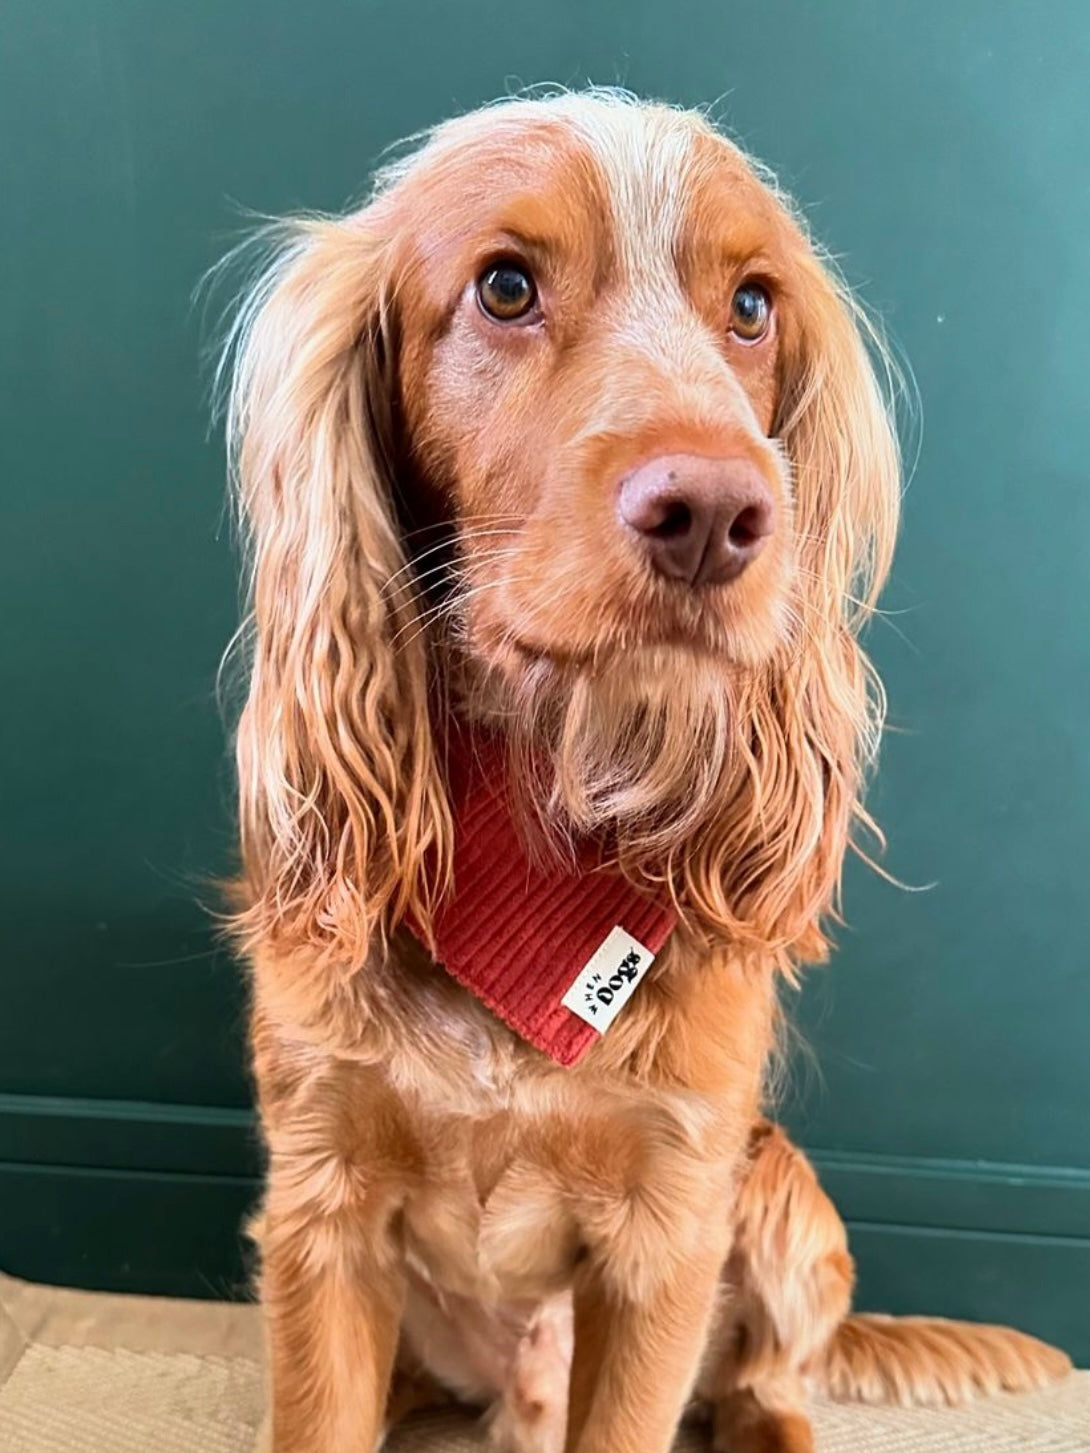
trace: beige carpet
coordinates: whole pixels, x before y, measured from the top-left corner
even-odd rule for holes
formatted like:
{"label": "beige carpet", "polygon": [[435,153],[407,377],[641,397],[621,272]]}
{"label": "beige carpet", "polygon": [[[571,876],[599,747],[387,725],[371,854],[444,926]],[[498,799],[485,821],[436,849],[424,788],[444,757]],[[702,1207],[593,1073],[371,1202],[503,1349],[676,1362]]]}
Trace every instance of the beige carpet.
{"label": "beige carpet", "polygon": [[[111,1296],[32,1286],[0,1275],[0,1453],[252,1453],[262,1409],[261,1344],[253,1307]],[[1090,1373],[1081,1373],[1046,1393],[992,1399],[963,1409],[907,1411],[821,1405],[815,1409],[818,1453],[1090,1453]],[[440,1416],[418,1419],[395,1437],[390,1453],[475,1453],[481,1446],[470,1419]],[[695,1434],[686,1434],[678,1453],[697,1453],[704,1446]]]}

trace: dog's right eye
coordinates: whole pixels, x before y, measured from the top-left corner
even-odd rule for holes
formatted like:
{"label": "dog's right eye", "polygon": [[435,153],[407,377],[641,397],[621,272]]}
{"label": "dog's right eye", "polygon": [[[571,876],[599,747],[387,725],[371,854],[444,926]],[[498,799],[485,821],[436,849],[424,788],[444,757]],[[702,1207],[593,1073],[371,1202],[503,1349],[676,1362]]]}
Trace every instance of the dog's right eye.
{"label": "dog's right eye", "polygon": [[532,276],[521,265],[511,262],[501,262],[492,265],[482,274],[477,284],[477,295],[480,306],[487,316],[502,322],[516,321],[527,316],[533,309],[537,300],[537,292]]}

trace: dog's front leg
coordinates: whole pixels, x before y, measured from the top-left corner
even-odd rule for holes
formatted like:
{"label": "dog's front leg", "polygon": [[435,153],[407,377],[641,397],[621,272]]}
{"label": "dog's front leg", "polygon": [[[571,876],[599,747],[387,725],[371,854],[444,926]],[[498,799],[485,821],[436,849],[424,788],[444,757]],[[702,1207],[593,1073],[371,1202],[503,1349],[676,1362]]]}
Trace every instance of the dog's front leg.
{"label": "dog's front leg", "polygon": [[589,1262],[584,1265],[574,1288],[575,1329],[566,1453],[667,1453],[671,1446],[700,1364],[715,1303],[726,1247],[712,1234],[707,1245],[681,1259],[671,1259],[661,1278],[638,1299],[618,1293],[617,1287]]}
{"label": "dog's front leg", "polygon": [[363,1196],[358,1204],[350,1193],[335,1214],[318,1215],[313,1205],[303,1214],[282,1210],[285,1200],[298,1196],[298,1181],[285,1189],[274,1166],[270,1179],[262,1248],[262,1292],[269,1348],[270,1414],[265,1442],[270,1453],[373,1453],[383,1438],[388,1394],[405,1298],[405,1273],[391,1234],[390,1208]]}

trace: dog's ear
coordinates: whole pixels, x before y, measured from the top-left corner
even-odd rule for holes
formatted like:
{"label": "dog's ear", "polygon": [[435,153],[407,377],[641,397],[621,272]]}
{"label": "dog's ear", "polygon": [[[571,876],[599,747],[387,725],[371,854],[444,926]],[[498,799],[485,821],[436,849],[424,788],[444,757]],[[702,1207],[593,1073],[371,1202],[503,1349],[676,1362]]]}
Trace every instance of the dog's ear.
{"label": "dog's ear", "polygon": [[899,383],[896,366],[876,326],[817,255],[808,259],[810,275],[802,289],[802,313],[785,353],[777,434],[786,450],[792,473],[799,562],[805,572],[808,613],[807,627],[856,630],[869,616],[888,573],[894,549],[900,506],[900,455],[892,410]]}
{"label": "dog's ear", "polygon": [[448,811],[435,760],[428,705],[426,642],[395,514],[388,431],[395,364],[389,250],[371,210],[346,219],[292,223],[286,246],[248,295],[235,326],[228,425],[250,567],[252,643],[249,691],[236,736],[244,878],[236,928],[244,943],[280,954],[304,954],[348,972],[362,965],[372,944],[409,912],[426,929],[449,842]]}
{"label": "dog's ear", "polygon": [[820,918],[837,905],[843,859],[858,826],[880,837],[861,800],[865,778],[877,752],[885,709],[885,693],[858,640],[889,571],[899,519],[901,478],[894,408],[898,380],[894,363],[879,333],[827,264],[815,253],[809,260],[811,274],[801,291],[804,309],[784,354],[778,435],[791,466],[798,569],[796,594],[800,640],[775,696],[776,727],[767,725],[784,753],[780,828],[793,868],[779,883],[793,888],[778,916],[799,960],[823,958],[826,946]]}
{"label": "dog's ear", "polygon": [[836,911],[844,856],[858,827],[877,832],[861,801],[866,773],[876,754],[884,713],[883,690],[857,638],[888,572],[898,521],[900,488],[899,453],[892,411],[880,381],[887,362],[881,343],[847,293],[815,254],[799,292],[800,313],[783,339],[780,416],[775,431],[791,468],[797,570],[793,610],[798,626],[784,661],[742,683],[734,707],[740,730],[742,785],[695,843],[687,866],[689,895],[740,944],[775,952],[783,969],[825,958],[828,946],[823,920]]}

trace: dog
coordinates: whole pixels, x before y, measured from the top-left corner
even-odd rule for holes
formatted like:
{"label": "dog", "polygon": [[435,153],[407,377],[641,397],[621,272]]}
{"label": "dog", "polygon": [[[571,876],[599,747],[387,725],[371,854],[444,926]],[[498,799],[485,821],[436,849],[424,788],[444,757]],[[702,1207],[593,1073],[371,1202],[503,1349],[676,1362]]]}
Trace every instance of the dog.
{"label": "dog", "polygon": [[[844,1398],[951,1401],[978,1391],[1035,1387],[1067,1370],[1064,1354],[1010,1330],[849,1315],[853,1269],[840,1220],[801,1153],[762,1115],[779,1026],[777,985],[827,956],[845,849],[871,825],[861,798],[882,725],[882,691],[858,641],[889,567],[899,512],[899,462],[883,343],[770,176],[698,114],[596,90],[510,100],[441,125],[383,172],[362,209],[293,222],[239,308],[228,345],[228,426],[251,583],[249,686],[237,733],[242,870],[230,926],[252,969],[252,1058],[269,1161],[259,1234],[271,1385],[268,1445],[279,1453],[339,1453],[376,1447],[408,1407],[447,1397],[487,1409],[490,1440],[507,1453],[665,1453],[688,1411],[709,1415],[714,1447],[736,1453],[806,1453],[808,1389]],[[559,1000],[553,979],[580,970]]]}

